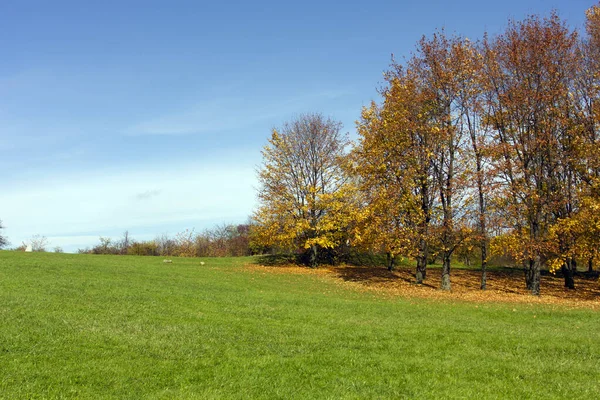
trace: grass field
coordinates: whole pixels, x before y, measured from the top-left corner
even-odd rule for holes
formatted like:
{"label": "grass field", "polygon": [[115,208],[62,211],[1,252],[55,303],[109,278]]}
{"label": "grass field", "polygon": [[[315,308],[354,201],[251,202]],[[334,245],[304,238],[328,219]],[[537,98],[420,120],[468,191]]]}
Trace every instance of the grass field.
{"label": "grass field", "polygon": [[173,264],[164,264],[160,258],[0,252],[0,399],[61,398],[125,398],[129,399],[214,398],[329,398],[580,398],[596,399],[600,397],[600,316],[599,311],[533,304],[472,303],[383,296],[347,288],[317,275],[256,273],[256,269],[244,267],[253,259],[173,259]]}

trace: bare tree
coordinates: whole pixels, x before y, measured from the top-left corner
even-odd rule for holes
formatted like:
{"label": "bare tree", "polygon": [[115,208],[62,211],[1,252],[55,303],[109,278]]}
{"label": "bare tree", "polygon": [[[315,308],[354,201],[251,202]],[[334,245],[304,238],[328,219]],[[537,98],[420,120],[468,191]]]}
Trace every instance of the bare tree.
{"label": "bare tree", "polygon": [[156,237],[154,241],[157,245],[159,254],[163,256],[170,256],[175,254],[177,246],[177,242],[173,239],[169,237],[167,233],[163,233],[162,235]]}
{"label": "bare tree", "polygon": [[37,234],[35,235],[34,235],[30,238],[28,243],[31,247],[31,251],[36,252],[47,252],[46,248],[49,244],[48,239],[44,236]]}
{"label": "bare tree", "polygon": [[111,238],[107,237],[101,237],[99,238],[100,242],[100,245],[96,247],[99,249],[98,253],[101,254],[109,254],[112,242]]}
{"label": "bare tree", "polygon": [[[0,236],[0,249],[1,249],[9,244],[9,243],[6,237],[1,235]],[[4,229],[4,227],[2,223],[2,220],[0,220],[0,230]]]}
{"label": "bare tree", "polygon": [[131,240],[127,229],[123,234],[123,236],[119,243],[118,242],[119,252],[122,254],[127,254],[129,248],[131,244]]}

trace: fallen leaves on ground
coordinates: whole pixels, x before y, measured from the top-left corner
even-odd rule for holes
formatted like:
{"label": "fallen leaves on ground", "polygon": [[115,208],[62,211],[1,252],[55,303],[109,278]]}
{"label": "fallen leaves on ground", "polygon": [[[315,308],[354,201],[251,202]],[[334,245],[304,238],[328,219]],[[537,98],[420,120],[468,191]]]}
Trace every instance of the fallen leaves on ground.
{"label": "fallen leaves on ground", "polygon": [[439,289],[441,269],[428,269],[426,282],[422,285],[415,284],[414,269],[405,267],[392,272],[382,267],[332,266],[324,266],[314,269],[293,265],[264,266],[247,264],[246,268],[256,272],[282,274],[297,274],[318,276],[324,279],[333,280],[336,284],[343,285],[362,291],[376,292],[386,296],[414,297],[441,300],[457,300],[473,302],[489,302],[547,304],[578,308],[600,309],[600,283],[597,277],[583,274],[576,276],[576,290],[565,289],[563,278],[549,274],[541,276],[541,296],[532,296],[525,287],[523,271],[516,269],[493,270],[487,272],[487,291],[480,290],[481,272],[477,270],[456,269],[451,272],[452,291],[448,292]]}

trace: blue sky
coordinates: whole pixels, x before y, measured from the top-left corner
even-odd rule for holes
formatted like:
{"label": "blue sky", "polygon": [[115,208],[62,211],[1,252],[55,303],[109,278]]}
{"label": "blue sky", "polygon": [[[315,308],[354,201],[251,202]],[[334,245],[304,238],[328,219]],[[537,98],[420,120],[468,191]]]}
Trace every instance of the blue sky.
{"label": "blue sky", "polygon": [[50,244],[71,251],[97,243],[99,235],[117,238],[126,229],[136,239],[150,239],[161,233],[173,234],[187,228],[206,229],[218,223],[243,223],[256,206],[256,168],[271,128],[303,112],[318,111],[342,121],[351,136],[361,108],[375,98],[392,53],[399,59],[410,54],[419,38],[441,27],[476,40],[485,32],[500,33],[509,18],[520,19],[531,13],[546,15],[554,8],[573,27],[583,26],[584,12],[594,1],[419,1],[299,1],[210,2],[196,1],[4,1],[0,3],[0,216],[6,228],[4,233],[15,247],[36,233],[48,237]]}

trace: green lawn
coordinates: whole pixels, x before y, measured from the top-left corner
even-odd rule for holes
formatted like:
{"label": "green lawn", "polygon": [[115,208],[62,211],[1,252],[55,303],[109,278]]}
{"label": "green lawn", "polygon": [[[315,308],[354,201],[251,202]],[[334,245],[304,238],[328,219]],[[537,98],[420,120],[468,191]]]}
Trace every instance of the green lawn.
{"label": "green lawn", "polygon": [[600,315],[597,311],[558,309],[547,306],[480,304],[381,298],[371,293],[359,293],[313,275],[264,274],[241,267],[253,259],[202,259],[173,259],[173,264],[164,264],[159,258],[0,252],[0,398],[113,398],[142,399],[165,398],[282,398],[357,398],[600,398]]}

